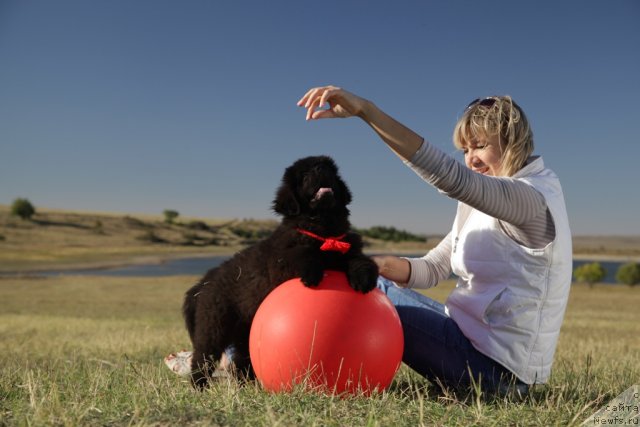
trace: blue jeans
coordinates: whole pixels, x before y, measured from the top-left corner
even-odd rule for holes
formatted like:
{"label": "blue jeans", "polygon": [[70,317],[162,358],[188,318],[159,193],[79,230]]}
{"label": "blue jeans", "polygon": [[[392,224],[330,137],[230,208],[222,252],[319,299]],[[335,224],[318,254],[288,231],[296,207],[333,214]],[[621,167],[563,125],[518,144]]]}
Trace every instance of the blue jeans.
{"label": "blue jeans", "polygon": [[400,288],[387,279],[380,277],[377,285],[389,298],[396,308],[402,324],[404,335],[404,345],[403,362],[434,384],[456,389],[469,386],[473,383],[478,384],[485,393],[502,393],[515,389],[520,394],[526,394],[528,386],[522,382],[512,373],[500,364],[476,350],[471,343],[464,335],[454,320],[446,314],[444,305],[412,290]]}

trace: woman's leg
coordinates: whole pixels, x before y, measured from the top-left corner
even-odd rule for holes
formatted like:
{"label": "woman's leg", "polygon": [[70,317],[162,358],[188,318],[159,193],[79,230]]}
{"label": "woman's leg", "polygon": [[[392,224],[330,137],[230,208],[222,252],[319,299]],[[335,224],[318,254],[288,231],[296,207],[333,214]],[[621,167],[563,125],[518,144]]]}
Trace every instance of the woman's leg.
{"label": "woman's leg", "polygon": [[456,323],[446,314],[444,305],[412,290],[400,288],[387,279],[379,278],[378,286],[390,299],[396,308],[402,324],[405,344],[403,362],[432,382],[452,387],[466,386],[474,382],[479,385],[486,391],[497,391],[503,384],[516,381],[515,376],[504,367],[476,350],[470,342],[463,334]]}

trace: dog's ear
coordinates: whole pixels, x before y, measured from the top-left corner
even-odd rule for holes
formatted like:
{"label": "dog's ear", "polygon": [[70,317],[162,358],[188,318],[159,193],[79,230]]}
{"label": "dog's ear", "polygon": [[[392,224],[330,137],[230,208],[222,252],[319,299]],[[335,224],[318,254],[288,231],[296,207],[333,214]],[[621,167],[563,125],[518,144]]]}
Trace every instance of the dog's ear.
{"label": "dog's ear", "polygon": [[297,184],[296,171],[296,163],[286,169],[282,179],[282,183],[276,193],[276,196],[273,202],[273,210],[277,213],[284,216],[291,216],[300,214],[301,209],[300,202],[296,193]]}
{"label": "dog's ear", "polygon": [[327,166],[331,168],[335,177],[338,188],[334,188],[336,195],[340,200],[341,204],[345,206],[349,205],[352,200],[352,194],[345,182],[341,177],[338,166],[332,158],[328,156],[320,156],[319,159],[321,159]]}
{"label": "dog's ear", "polygon": [[278,190],[276,194],[275,200],[273,202],[273,209],[275,212],[284,216],[289,216],[298,215],[300,212],[300,204],[293,190],[284,182]]}
{"label": "dog's ear", "polygon": [[342,194],[344,206],[346,206],[350,204],[352,200],[352,194],[351,192],[343,180],[339,177],[338,178],[338,184],[339,182],[340,189],[339,193]]}

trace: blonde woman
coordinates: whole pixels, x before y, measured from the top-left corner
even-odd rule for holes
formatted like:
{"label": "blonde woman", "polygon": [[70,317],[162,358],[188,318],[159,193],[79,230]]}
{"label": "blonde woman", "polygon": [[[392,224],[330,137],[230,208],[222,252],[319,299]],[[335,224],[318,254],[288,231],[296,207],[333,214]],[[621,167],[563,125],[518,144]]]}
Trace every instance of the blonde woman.
{"label": "blonde woman", "polygon": [[[367,123],[398,156],[427,183],[459,202],[452,229],[439,245],[420,258],[374,256],[381,275],[378,285],[389,297],[396,307],[402,321],[405,338],[403,362],[436,384],[457,388],[476,383],[485,391],[493,393],[508,390],[525,393],[532,384],[546,382],[549,377],[571,282],[572,260],[571,236],[562,190],[557,176],[545,166],[541,157],[533,155],[533,134],[523,110],[509,96],[494,96],[476,100],[468,105],[453,132],[454,145],[464,152],[464,166],[382,111],[373,103],[333,85],[309,90],[297,104],[307,109],[306,120],[355,116]],[[428,288],[449,277],[453,272],[459,279],[444,306],[409,288],[422,289]]]}

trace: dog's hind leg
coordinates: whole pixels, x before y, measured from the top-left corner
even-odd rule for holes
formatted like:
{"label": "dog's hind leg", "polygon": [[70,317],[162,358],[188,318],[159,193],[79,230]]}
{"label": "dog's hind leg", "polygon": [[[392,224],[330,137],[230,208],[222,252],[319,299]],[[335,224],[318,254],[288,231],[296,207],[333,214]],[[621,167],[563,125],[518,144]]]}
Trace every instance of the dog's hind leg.
{"label": "dog's hind leg", "polygon": [[196,325],[195,318],[197,303],[197,294],[202,285],[198,283],[186,292],[183,304],[182,311],[185,323],[187,329],[191,340],[194,341],[194,336]]}
{"label": "dog's hind leg", "polygon": [[251,364],[249,348],[249,336],[250,328],[244,325],[241,327],[237,328],[234,337],[233,350],[233,355],[232,359],[236,372],[240,378],[250,380],[255,379],[255,374]]}
{"label": "dog's hind leg", "polygon": [[202,389],[206,387],[215,370],[214,365],[215,361],[221,354],[217,355],[206,352],[198,348],[194,348],[191,369],[191,378],[193,386],[199,389]]}
{"label": "dog's hind leg", "polygon": [[193,343],[193,349],[192,370],[191,377],[193,385],[197,388],[203,388],[207,386],[208,381],[213,375],[215,371],[215,365],[221,357],[223,352],[229,344],[231,340],[230,331],[223,326],[229,323],[228,314],[219,312],[208,312],[205,319],[199,319],[194,332]]}

